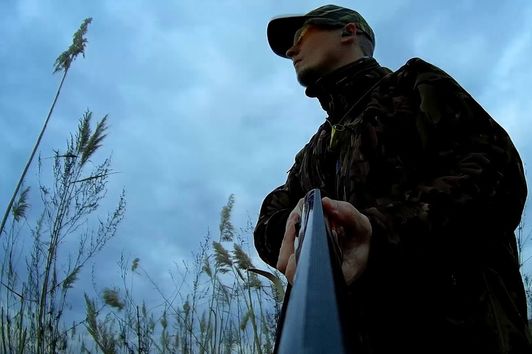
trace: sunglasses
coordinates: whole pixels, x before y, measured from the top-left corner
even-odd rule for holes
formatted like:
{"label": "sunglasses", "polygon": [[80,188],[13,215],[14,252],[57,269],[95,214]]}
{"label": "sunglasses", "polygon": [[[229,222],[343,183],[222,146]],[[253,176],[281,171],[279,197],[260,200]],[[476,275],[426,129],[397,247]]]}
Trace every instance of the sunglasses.
{"label": "sunglasses", "polygon": [[[309,24],[305,24],[294,33],[293,44],[293,46],[300,44],[300,43],[303,39],[303,38],[310,28],[314,27],[315,28],[327,30],[332,30],[342,28],[338,26],[325,25]],[[357,29],[357,34],[361,34],[365,35],[369,37],[366,32]]]}

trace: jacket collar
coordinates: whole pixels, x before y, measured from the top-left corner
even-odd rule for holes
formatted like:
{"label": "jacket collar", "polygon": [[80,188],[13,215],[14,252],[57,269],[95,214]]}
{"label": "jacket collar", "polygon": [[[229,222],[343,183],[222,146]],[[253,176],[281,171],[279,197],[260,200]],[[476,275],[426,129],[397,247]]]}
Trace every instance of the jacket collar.
{"label": "jacket collar", "polygon": [[384,76],[391,72],[389,69],[381,67],[374,58],[364,57],[338,69],[324,76],[308,87],[305,92],[307,96],[318,98],[323,109],[328,113],[330,122],[334,123],[341,119],[350,107],[356,102],[376,83]]}

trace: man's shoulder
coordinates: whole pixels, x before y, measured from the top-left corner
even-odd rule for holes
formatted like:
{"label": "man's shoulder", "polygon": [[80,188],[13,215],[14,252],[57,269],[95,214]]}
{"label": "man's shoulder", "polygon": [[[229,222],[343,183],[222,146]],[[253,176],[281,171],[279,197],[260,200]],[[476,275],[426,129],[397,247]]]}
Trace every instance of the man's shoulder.
{"label": "man's shoulder", "polygon": [[420,58],[416,57],[407,60],[407,62],[397,71],[404,70],[428,71],[442,71],[441,69],[434,65]]}
{"label": "man's shoulder", "polygon": [[401,67],[391,74],[391,80],[396,81],[408,86],[415,87],[421,84],[432,83],[439,81],[444,81],[459,86],[455,80],[450,75],[440,68],[420,58],[415,57],[410,59]]}
{"label": "man's shoulder", "polygon": [[464,97],[469,95],[463,87],[454,79],[450,75],[440,68],[422,59],[416,57],[409,60],[402,66],[382,79],[378,86],[374,89],[371,95],[374,97],[392,97],[399,96],[414,97],[428,91],[452,94],[456,96]]}

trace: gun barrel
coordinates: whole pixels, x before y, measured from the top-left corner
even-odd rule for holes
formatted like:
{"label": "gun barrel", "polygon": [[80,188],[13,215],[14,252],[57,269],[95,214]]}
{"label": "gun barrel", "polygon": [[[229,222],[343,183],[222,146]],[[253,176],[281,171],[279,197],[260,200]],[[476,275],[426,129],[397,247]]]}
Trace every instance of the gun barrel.
{"label": "gun barrel", "polygon": [[334,245],[331,234],[326,224],[321,201],[321,192],[317,189],[313,189],[306,196],[302,216],[298,248],[296,252],[297,268],[292,288],[289,295],[285,299],[285,313],[281,315],[282,321],[280,325],[278,344],[274,353],[284,354],[301,353],[347,353],[347,342],[342,321],[342,307],[340,291],[343,285],[343,277],[333,249]]}

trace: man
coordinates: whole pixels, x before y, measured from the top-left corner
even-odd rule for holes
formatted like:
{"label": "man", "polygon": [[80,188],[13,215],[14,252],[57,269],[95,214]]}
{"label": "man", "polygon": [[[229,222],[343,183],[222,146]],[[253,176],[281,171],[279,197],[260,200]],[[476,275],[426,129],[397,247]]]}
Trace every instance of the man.
{"label": "man", "polygon": [[342,250],[342,270],[348,289],[350,329],[357,353],[532,353],[526,319],[527,313],[523,284],[520,277],[514,232],[520,220],[527,192],[521,161],[507,133],[446,73],[420,59],[412,59],[396,72],[383,68],[372,57],[376,37],[367,22],[356,11],[328,4],[301,16],[277,18],[268,24],[268,39],[273,52],[292,61],[299,81],[306,89],[306,94],[319,100],[328,117],[308,143],[297,155],[286,182],[265,197],[254,234],[256,248],[264,261],[280,269],[291,282],[295,273],[294,242],[304,194],[315,187],[321,189],[325,214]]}

